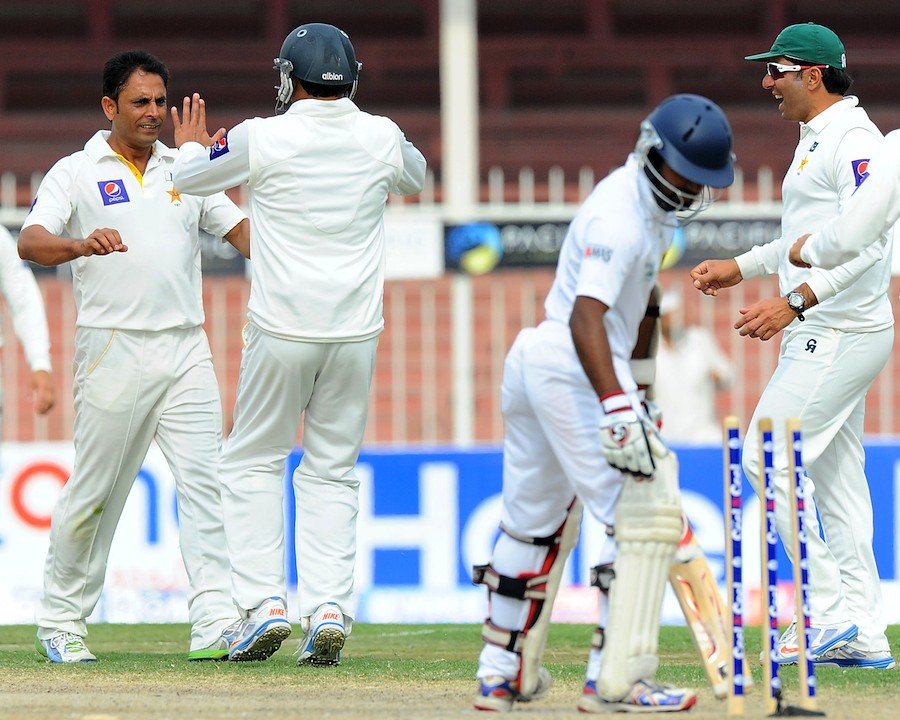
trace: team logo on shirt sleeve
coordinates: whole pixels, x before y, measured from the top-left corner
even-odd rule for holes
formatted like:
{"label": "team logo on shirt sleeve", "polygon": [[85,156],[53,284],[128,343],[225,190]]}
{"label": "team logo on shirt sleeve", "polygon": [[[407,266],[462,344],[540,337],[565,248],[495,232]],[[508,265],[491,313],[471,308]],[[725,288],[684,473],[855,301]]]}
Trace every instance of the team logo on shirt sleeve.
{"label": "team logo on shirt sleeve", "polygon": [[851,164],[854,176],[855,183],[855,187],[859,187],[865,179],[869,176],[868,172],[869,158],[861,159],[851,161]]}
{"label": "team logo on shirt sleeve", "polygon": [[229,152],[229,149],[227,139],[227,132],[226,135],[217,141],[210,147],[209,156],[211,161]]}
{"label": "team logo on shirt sleeve", "polygon": [[584,256],[586,258],[594,258],[608,263],[611,259],[614,250],[610,247],[602,244],[588,244],[585,249]]}
{"label": "team logo on shirt sleeve", "polygon": [[123,180],[118,179],[101,181],[97,183],[104,206],[113,205],[130,201]]}

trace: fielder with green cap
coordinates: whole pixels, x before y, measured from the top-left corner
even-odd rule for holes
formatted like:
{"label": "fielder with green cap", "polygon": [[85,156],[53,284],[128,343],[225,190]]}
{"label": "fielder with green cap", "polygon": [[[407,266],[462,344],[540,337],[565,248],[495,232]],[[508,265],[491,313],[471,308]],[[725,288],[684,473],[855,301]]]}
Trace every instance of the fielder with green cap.
{"label": "fielder with green cap", "polygon": [[[893,316],[887,293],[890,275],[889,233],[848,262],[833,269],[795,267],[788,260],[790,245],[802,234],[817,231],[840,211],[868,175],[868,160],[876,154],[883,137],[854,97],[846,94],[850,86],[844,45],[832,30],[812,22],[785,27],[768,51],[745,57],[766,64],[761,86],[775,99],[783,119],[798,122],[800,139],[782,185],[781,237],[730,260],[707,260],[691,270],[696,287],[710,296],[747,278],[778,272],[781,297],[763,300],[742,309],[735,325],[741,335],[767,340],[784,330],[778,366],[756,407],[743,450],[744,470],[758,488],[758,438],[755,432],[759,418],[770,418],[782,429],[787,418],[800,418],[803,434],[808,503],[806,509],[811,620],[810,653],[817,664],[885,669],[895,666],[887,640],[880,580],[872,548],[873,514],[864,465],[862,438],[866,391],[888,359],[893,341]],[[787,498],[788,468],[784,435],[775,433],[776,524],[788,547],[791,529]],[[777,642],[777,660],[781,663],[798,662],[797,626],[793,622]]]}
{"label": "fielder with green cap", "polygon": [[839,69],[846,69],[846,55],[844,46],[839,37],[829,28],[811,22],[789,26],[779,34],[768,52],[745,56],[746,61],[765,61],[774,60],[782,56],[786,58],[812,64],[820,64]]}

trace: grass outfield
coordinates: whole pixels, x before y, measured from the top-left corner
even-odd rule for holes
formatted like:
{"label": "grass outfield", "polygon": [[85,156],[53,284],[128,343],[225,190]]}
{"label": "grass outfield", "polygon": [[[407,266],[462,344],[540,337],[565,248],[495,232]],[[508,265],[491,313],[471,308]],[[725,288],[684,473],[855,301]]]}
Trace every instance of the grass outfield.
{"label": "grass outfield", "polygon": [[[480,642],[478,627],[471,625],[357,625],[346,643],[343,664],[336,668],[297,667],[292,656],[300,628],[275,656],[263,663],[187,663],[188,628],[184,625],[97,625],[90,627],[89,646],[101,662],[71,667],[48,664],[33,650],[34,628],[30,626],[0,627],[0,718],[50,718],[90,720],[229,718],[263,719],[292,718],[450,718],[477,715],[469,709]],[[818,668],[820,705],[831,718],[878,720],[900,717],[896,704],[900,694],[899,672]],[[523,718],[576,717],[575,704],[583,680],[584,662],[592,628],[580,625],[557,625],[552,628],[545,661],[554,677],[554,687],[547,699],[515,708]],[[697,688],[701,699],[689,718],[724,718],[726,708],[710,693],[686,628],[675,627],[662,629],[660,680]],[[797,699],[797,668],[786,668],[783,675],[788,700]],[[747,717],[763,717],[758,692],[747,698]],[[747,633],[748,657],[758,656],[759,632],[753,627]],[[900,625],[888,629],[895,657],[900,649]],[[754,678],[759,681],[759,666],[754,664]]]}

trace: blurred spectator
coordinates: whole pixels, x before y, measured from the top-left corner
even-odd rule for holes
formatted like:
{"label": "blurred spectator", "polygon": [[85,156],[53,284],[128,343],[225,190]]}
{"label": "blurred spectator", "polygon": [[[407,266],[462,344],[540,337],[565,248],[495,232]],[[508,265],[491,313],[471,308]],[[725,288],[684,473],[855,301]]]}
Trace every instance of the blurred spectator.
{"label": "blurred spectator", "polygon": [[50,373],[50,343],[43,299],[32,272],[18,256],[14,239],[5,227],[0,226],[0,289],[6,300],[8,309],[13,320],[14,330],[22,345],[32,376],[33,407],[36,414],[45,415],[55,405],[55,392]]}
{"label": "blurred spectator", "polygon": [[721,430],[715,404],[715,393],[730,386],[732,375],[729,359],[719,347],[710,331],[698,326],[685,327],[681,296],[675,291],[664,292],[660,307],[661,333],[657,357],[656,381],[654,385],[655,400],[663,412],[663,431],[667,440],[685,443],[718,443],[721,439]]}

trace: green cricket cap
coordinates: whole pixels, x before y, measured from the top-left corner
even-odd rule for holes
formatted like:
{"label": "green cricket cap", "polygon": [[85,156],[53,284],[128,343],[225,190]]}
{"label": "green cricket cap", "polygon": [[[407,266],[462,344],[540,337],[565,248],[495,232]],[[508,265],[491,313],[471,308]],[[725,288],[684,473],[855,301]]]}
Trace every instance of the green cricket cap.
{"label": "green cricket cap", "polygon": [[811,22],[789,26],[781,31],[768,52],[746,56],[744,60],[757,61],[768,61],[782,56],[815,64],[821,64],[840,69],[846,69],[846,59],[845,48],[839,37],[829,28]]}

